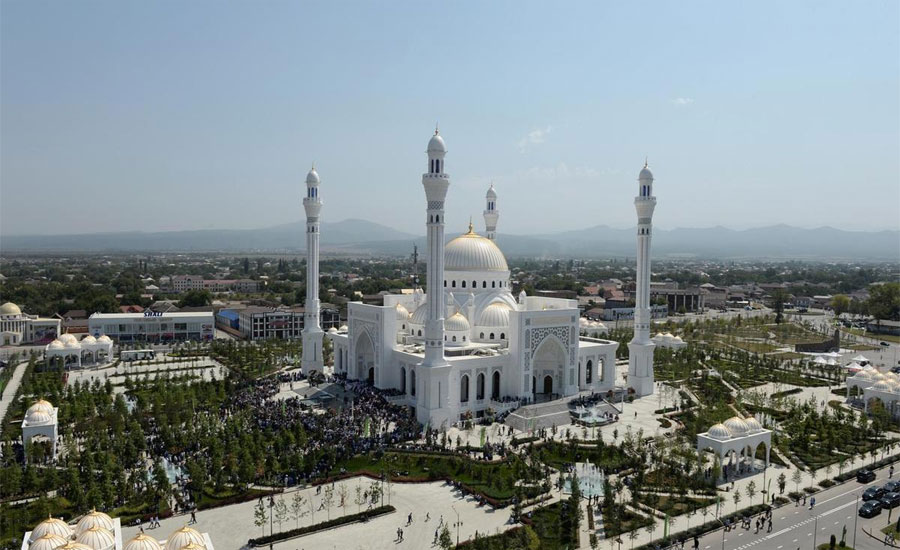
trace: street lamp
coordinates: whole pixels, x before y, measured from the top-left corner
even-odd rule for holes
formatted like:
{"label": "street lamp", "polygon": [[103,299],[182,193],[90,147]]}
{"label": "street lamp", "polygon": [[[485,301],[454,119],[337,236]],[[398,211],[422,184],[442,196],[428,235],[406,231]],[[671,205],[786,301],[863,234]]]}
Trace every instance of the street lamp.
{"label": "street lamp", "polygon": [[454,505],[451,505],[452,510],[455,512],[457,518],[456,527],[457,534],[456,539],[456,544],[458,547],[459,543],[459,528],[461,523],[459,519],[459,514]]}

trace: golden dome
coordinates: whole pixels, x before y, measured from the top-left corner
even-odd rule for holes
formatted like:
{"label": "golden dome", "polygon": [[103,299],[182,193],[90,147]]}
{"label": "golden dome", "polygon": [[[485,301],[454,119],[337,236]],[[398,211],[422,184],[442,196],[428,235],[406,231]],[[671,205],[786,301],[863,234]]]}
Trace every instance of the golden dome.
{"label": "golden dome", "polygon": [[68,539],[58,534],[48,532],[35,539],[33,538],[28,550],[53,550],[67,543]]}
{"label": "golden dome", "polygon": [[205,541],[199,532],[187,526],[184,526],[173,533],[172,533],[166,541],[165,546],[165,550],[180,550],[192,543],[205,548]]}
{"label": "golden dome", "polygon": [[112,531],[114,530],[113,522],[109,515],[92,509],[89,513],[86,514],[79,520],[75,529],[75,534],[79,535],[93,527],[98,527]]}
{"label": "golden dome", "polygon": [[54,534],[66,539],[69,539],[72,535],[72,529],[67,523],[60,519],[51,517],[47,517],[49,518],[43,521],[35,527],[31,534],[31,540],[33,541],[46,534]]}

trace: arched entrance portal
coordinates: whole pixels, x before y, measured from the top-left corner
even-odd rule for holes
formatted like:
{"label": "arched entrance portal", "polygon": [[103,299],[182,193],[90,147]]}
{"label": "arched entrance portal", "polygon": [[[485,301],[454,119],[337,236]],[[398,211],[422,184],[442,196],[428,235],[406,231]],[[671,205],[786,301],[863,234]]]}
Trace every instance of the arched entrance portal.
{"label": "arched entrance portal", "polygon": [[[561,394],[564,378],[564,367],[566,363],[566,353],[562,344],[555,337],[547,337],[536,350],[533,362],[533,368],[535,375],[541,380],[541,396],[535,395],[536,401],[551,399],[555,396],[554,391]],[[534,391],[537,395],[537,388],[533,387]],[[532,384],[536,386],[536,381]]]}
{"label": "arched entrance portal", "polygon": [[356,342],[355,350],[356,358],[356,379],[361,380],[367,379],[370,383],[374,383],[374,346],[372,341],[367,332],[362,331]]}

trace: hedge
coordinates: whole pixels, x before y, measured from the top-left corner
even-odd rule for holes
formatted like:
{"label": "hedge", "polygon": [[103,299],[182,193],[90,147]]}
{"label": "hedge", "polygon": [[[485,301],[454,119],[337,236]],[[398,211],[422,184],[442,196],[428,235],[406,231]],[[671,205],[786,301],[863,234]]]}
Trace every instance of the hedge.
{"label": "hedge", "polygon": [[368,510],[363,512],[348,515],[312,525],[273,534],[257,538],[252,538],[248,540],[248,545],[253,546],[265,546],[271,543],[293,538],[346,524],[362,521],[395,511],[396,510],[392,505],[387,505]]}
{"label": "hedge", "polygon": [[794,388],[787,390],[773,393],[770,397],[776,399],[780,397],[784,397],[790,395],[791,395],[803,392],[803,388]]}
{"label": "hedge", "polygon": [[636,550],[654,550],[658,548],[663,548],[675,543],[681,539],[689,539],[695,536],[699,537],[722,527],[722,522],[727,519],[740,521],[743,516],[752,516],[768,510],[772,507],[766,504],[757,504],[722,517],[721,520],[714,520],[678,533],[673,534],[643,545],[636,548]]}

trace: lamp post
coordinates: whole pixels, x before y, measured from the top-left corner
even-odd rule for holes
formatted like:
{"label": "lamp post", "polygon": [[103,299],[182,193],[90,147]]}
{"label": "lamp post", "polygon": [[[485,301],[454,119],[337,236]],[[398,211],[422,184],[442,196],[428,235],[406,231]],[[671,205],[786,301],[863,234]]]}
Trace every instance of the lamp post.
{"label": "lamp post", "polygon": [[457,518],[456,527],[457,534],[456,537],[456,544],[458,547],[459,543],[459,529],[460,525],[459,514],[457,510],[456,511],[455,506],[451,505],[452,510],[455,512]]}
{"label": "lamp post", "polygon": [[858,504],[859,500],[859,494],[857,494],[856,499],[856,513],[854,517],[854,524],[853,543],[853,547],[856,548],[856,536],[858,524],[859,508]]}

